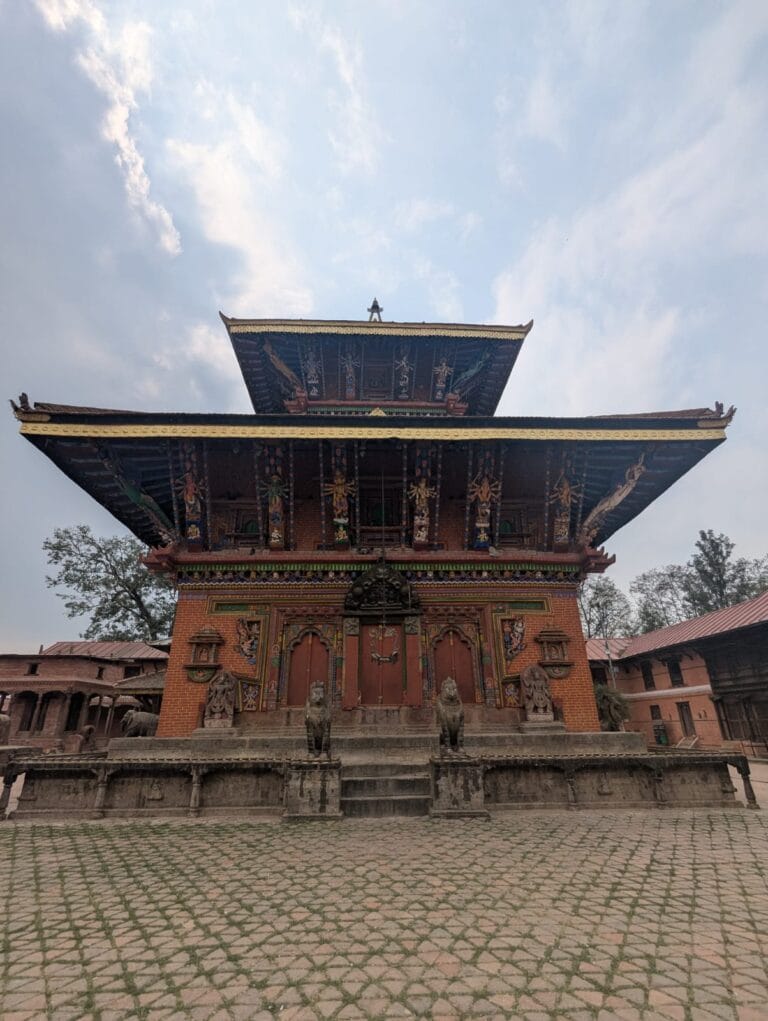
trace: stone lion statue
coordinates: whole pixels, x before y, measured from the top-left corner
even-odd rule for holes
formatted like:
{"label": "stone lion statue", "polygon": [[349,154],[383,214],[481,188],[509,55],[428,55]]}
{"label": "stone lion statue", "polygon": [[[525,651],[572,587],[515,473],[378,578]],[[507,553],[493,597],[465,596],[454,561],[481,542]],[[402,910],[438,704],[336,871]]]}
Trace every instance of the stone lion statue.
{"label": "stone lion statue", "polygon": [[10,716],[5,713],[0,713],[0,745],[8,745],[11,722]]}
{"label": "stone lion statue", "polygon": [[139,737],[154,736],[157,729],[159,718],[158,714],[133,709],[129,709],[124,716],[121,725],[122,730],[125,737]]}
{"label": "stone lion statue", "polygon": [[455,680],[451,677],[447,677],[443,682],[436,703],[436,714],[439,731],[440,750],[442,754],[448,752],[458,753],[463,749],[464,737],[464,712]]}
{"label": "stone lion statue", "polygon": [[308,755],[317,757],[325,753],[330,759],[330,738],[331,722],[330,711],[323,682],[319,681],[314,681],[311,686],[309,694],[305,704],[305,719]]}

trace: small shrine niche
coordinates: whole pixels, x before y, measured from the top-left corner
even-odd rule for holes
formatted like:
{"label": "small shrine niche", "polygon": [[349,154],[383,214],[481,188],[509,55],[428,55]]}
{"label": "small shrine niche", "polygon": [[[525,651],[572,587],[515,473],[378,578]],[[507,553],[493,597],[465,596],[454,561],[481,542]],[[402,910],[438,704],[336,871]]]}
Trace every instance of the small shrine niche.
{"label": "small shrine niche", "polygon": [[566,677],[570,672],[573,662],[569,657],[569,648],[570,636],[563,631],[556,629],[545,629],[540,632],[535,639],[540,648],[539,663],[547,673],[550,678],[557,679]]}
{"label": "small shrine niche", "polygon": [[224,641],[223,637],[213,629],[203,629],[190,637],[189,641],[190,649],[189,659],[185,667],[189,680],[198,683],[209,683],[219,668],[219,647]]}

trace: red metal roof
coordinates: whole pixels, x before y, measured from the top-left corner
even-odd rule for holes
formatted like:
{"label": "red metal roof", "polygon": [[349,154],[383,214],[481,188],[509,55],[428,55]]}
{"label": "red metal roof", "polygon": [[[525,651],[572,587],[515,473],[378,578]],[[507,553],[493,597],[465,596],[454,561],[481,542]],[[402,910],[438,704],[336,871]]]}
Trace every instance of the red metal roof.
{"label": "red metal roof", "polygon": [[68,642],[57,642],[42,651],[42,656],[75,656],[111,660],[135,659],[148,660],[167,660],[168,654],[142,642],[114,642],[80,641]]}
{"label": "red metal roof", "polygon": [[588,661],[606,661],[609,657],[614,660],[621,658],[625,648],[632,639],[624,637],[622,638],[594,638],[586,640],[586,649]]}
{"label": "red metal roof", "polygon": [[[690,643],[699,640],[768,622],[768,591],[752,599],[678,624],[627,639],[608,639],[611,659],[627,659]],[[604,639],[587,639],[586,646],[588,659],[594,661],[607,660]]]}

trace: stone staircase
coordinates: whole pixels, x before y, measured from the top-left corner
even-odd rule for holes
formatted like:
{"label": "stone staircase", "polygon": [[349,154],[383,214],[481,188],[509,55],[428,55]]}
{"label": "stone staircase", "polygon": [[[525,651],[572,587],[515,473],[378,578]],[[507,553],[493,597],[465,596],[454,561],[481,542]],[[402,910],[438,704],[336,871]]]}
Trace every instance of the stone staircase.
{"label": "stone staircase", "polygon": [[348,763],[342,766],[341,779],[341,810],[346,817],[362,817],[427,816],[431,805],[431,784],[429,766],[425,763],[410,761],[388,761]]}

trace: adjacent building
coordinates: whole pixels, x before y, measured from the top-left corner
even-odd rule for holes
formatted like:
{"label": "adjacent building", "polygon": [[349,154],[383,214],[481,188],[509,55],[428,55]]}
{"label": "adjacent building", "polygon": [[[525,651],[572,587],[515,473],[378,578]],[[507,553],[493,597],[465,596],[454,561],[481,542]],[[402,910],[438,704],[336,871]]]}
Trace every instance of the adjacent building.
{"label": "adjacent building", "polygon": [[590,639],[586,644],[594,681],[613,685],[628,698],[632,714],[626,728],[644,733],[649,744],[696,743],[696,747],[718,747],[724,740],[740,742],[748,754],[765,755],[768,751],[768,591],[752,600],[662,629],[627,639]]}
{"label": "adjacent building", "polygon": [[56,643],[33,654],[0,654],[0,710],[11,716],[9,743],[49,749],[74,750],[85,727],[93,726],[97,744],[119,733],[123,713],[130,707],[156,712],[160,711],[168,652],[140,642],[112,642],[74,641]]}

